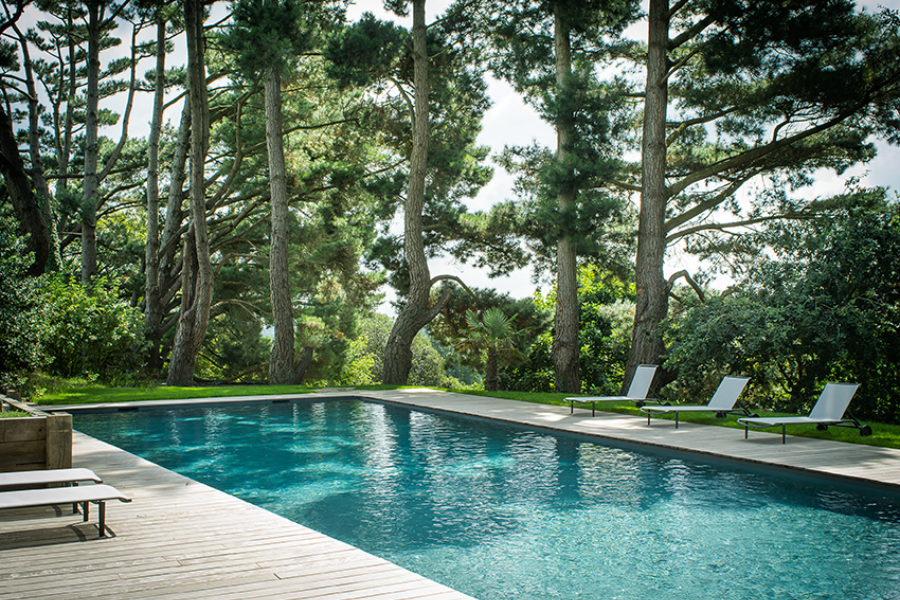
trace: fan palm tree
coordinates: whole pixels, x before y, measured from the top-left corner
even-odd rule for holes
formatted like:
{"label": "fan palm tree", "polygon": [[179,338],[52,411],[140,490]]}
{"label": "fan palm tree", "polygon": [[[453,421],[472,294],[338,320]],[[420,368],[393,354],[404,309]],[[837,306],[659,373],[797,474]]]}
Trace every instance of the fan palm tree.
{"label": "fan palm tree", "polygon": [[466,311],[466,319],[470,332],[467,340],[463,343],[486,351],[485,370],[485,391],[499,391],[499,385],[498,366],[501,359],[507,359],[518,353],[518,334],[513,325],[514,315],[510,318],[506,317],[500,308],[493,307],[485,310],[480,320],[476,313],[470,310]]}

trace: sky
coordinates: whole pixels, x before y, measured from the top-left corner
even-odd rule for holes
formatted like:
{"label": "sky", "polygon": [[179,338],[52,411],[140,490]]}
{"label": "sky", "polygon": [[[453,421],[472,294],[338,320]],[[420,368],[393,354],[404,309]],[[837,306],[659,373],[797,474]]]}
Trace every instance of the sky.
{"label": "sky", "polygon": [[[482,131],[477,140],[479,144],[490,146],[495,154],[500,152],[505,145],[528,145],[535,141],[547,147],[555,148],[555,134],[551,126],[539,118],[535,111],[525,104],[509,85],[488,77],[489,85],[488,91],[493,104],[484,117]],[[829,171],[819,172],[814,186],[807,192],[808,196],[823,196],[841,192],[848,177],[860,177],[863,185],[884,186],[900,190],[900,149],[879,143],[879,154],[871,163],[853,168],[839,177]],[[536,288],[529,270],[518,271],[506,277],[489,280],[485,271],[447,259],[430,261],[432,275],[449,274],[459,276],[470,286],[495,288],[516,298],[532,296]],[[494,177],[468,205],[471,210],[487,210],[495,203],[512,198],[513,178],[495,165]],[[382,0],[358,0],[348,8],[348,20],[355,21],[365,12],[371,12],[381,19],[395,19],[407,27],[411,26],[411,18],[401,19],[383,10]],[[147,135],[152,107],[152,95],[143,93],[137,97],[132,119],[131,135]],[[669,252],[666,268],[667,274],[683,269],[694,273],[700,266],[693,257],[680,253],[676,250]],[[882,6],[894,10],[900,9],[900,0],[861,0],[857,5],[871,12],[877,12]],[[427,22],[433,21],[451,5],[450,0],[429,0],[426,4]],[[629,29],[626,33],[638,39],[645,39],[646,23],[641,23]],[[386,289],[387,301],[381,310],[389,315],[394,313],[389,303],[394,294]],[[167,110],[165,119],[172,121],[178,120],[179,108]],[[182,48],[176,48],[176,56],[170,59],[171,64],[184,54]],[[105,133],[116,140],[119,135],[118,128]],[[540,287],[542,292],[548,291],[549,286],[545,281]],[[126,41],[129,34],[121,30],[118,34]],[[224,2],[213,10],[224,11]],[[140,115],[148,115],[147,122],[142,122]],[[727,285],[727,281],[720,281],[718,288]],[[183,45],[183,39],[175,43]]]}

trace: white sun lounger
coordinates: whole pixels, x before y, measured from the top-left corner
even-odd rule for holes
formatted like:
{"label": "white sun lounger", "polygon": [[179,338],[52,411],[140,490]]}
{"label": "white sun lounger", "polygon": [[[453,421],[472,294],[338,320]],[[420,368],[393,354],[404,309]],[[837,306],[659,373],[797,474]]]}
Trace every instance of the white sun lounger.
{"label": "white sun lounger", "polygon": [[0,509],[10,509],[69,504],[82,504],[83,521],[87,522],[89,518],[89,504],[93,502],[98,504],[99,508],[98,524],[100,537],[106,537],[105,512],[105,502],[112,500],[118,500],[131,503],[131,499],[125,496],[115,488],[108,485],[102,484],[81,486],[37,489],[0,492]]}
{"label": "white sun lounger", "polygon": [[575,403],[591,403],[592,409],[592,416],[595,416],[595,403],[602,401],[616,401],[627,400],[635,402],[638,407],[643,406],[645,402],[658,402],[658,400],[647,398],[648,392],[654,376],[657,369],[657,365],[643,364],[637,367],[634,374],[628,391],[625,396],[585,397],[568,397],[564,400],[570,404],[570,414],[574,413],[574,407]]}
{"label": "white sun lounger", "polygon": [[50,469],[0,473],[0,487],[36,487],[49,484],[76,484],[83,481],[91,481],[97,483],[102,483],[102,479],[89,469],[83,468],[70,468],[66,469]]}
{"label": "white sun lounger", "polygon": [[851,416],[845,420],[844,415],[859,385],[854,383],[828,383],[808,416],[778,417],[765,418],[755,417],[744,417],[736,420],[745,426],[745,440],[748,436],[749,427],[761,428],[778,426],[782,426],[782,444],[786,443],[786,424],[816,424],[818,429],[824,430],[830,425],[845,427],[853,427],[859,429],[862,436],[871,435],[871,429],[868,425],[864,425]]}
{"label": "white sun lounger", "polygon": [[664,414],[675,413],[675,429],[679,428],[679,412],[716,412],[719,417],[731,413],[739,413],[747,416],[751,416],[748,410],[741,408],[735,411],[734,407],[740,394],[741,394],[749,380],[749,377],[733,377],[729,376],[723,378],[715,393],[709,403],[703,406],[689,405],[659,406],[646,406],[640,407],[641,411],[647,414],[648,425],[649,427],[652,414]]}
{"label": "white sun lounger", "polygon": [[[90,481],[97,483],[102,483],[102,479],[89,469],[83,468],[68,468],[64,469],[54,469],[36,470],[0,473],[0,488],[12,487],[17,489],[28,488],[40,488],[52,484],[65,484],[73,486],[77,486],[79,482]],[[78,511],[77,504],[73,504],[73,515]]]}

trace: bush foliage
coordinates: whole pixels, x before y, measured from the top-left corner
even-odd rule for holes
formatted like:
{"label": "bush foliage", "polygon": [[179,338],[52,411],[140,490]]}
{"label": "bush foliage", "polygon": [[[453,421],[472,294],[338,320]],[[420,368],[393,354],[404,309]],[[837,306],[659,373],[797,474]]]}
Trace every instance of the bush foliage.
{"label": "bush foliage", "polygon": [[827,381],[850,381],[862,384],[850,408],[858,417],[893,423],[900,422],[900,334],[900,206],[883,203],[883,194],[877,191],[856,197],[854,205],[831,211],[820,219],[771,227],[766,239],[775,256],[758,257],[748,266],[745,277],[731,292],[692,307],[670,322],[670,352],[665,366],[678,371],[683,384],[690,387],[689,380],[702,381],[703,375],[744,374],[752,377],[760,407],[795,412],[808,410]]}

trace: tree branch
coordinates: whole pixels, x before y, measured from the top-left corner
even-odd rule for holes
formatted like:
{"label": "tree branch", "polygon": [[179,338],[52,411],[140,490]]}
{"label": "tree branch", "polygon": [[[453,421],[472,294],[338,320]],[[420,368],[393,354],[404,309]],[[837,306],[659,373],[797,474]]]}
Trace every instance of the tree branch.
{"label": "tree branch", "polygon": [[702,289],[686,270],[681,270],[671,275],[668,280],[667,285],[667,293],[671,294],[671,290],[673,289],[675,281],[679,278],[683,277],[693,289],[700,299],[701,303],[705,303],[705,296]]}
{"label": "tree branch", "polygon": [[704,231],[715,230],[723,231],[730,228],[741,227],[745,227],[759,223],[780,220],[801,220],[813,218],[815,215],[809,211],[802,213],[791,213],[752,218],[740,221],[725,223],[711,223],[699,225],[676,232],[666,237],[666,244],[681,238]]}
{"label": "tree branch", "polygon": [[735,156],[712,164],[705,168],[695,172],[669,187],[669,197],[673,197],[694,183],[698,182],[721,173],[730,169],[737,168],[811,136],[826,130],[848,119],[856,111],[849,111],[840,114],[820,125],[812,127],[787,138],[750,149]]}
{"label": "tree branch", "polygon": [[98,176],[98,181],[101,182],[105,180],[114,166],[117,162],[128,138],[128,129],[136,86],[137,48],[136,38],[142,27],[134,24],[132,34],[132,49],[130,65],[130,77],[129,88],[126,105],[122,119],[122,132],[119,142],[107,161],[102,171]]}
{"label": "tree branch", "polygon": [[757,173],[753,174],[737,179],[717,194],[698,204],[683,213],[668,220],[665,225],[665,230],[667,233],[688,221],[709,210],[711,210],[722,203],[730,196],[734,194],[739,188]]}

